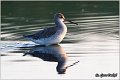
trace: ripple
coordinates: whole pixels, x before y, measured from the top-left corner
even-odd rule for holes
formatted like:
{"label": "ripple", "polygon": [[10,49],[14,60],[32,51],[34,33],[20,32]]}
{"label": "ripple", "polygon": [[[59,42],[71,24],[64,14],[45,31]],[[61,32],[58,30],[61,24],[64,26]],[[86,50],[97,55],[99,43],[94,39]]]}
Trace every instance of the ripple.
{"label": "ripple", "polygon": [[1,26],[8,26],[12,25],[12,23],[1,23]]}
{"label": "ripple", "polygon": [[[78,23],[80,25],[76,26],[71,24],[66,24],[68,28],[68,32],[64,40],[64,42],[77,42],[81,41],[81,38],[86,37],[87,37],[92,34],[101,34],[101,33],[107,36],[113,36],[114,38],[114,35],[118,35],[118,33],[115,33],[120,29],[118,28],[119,24],[119,20],[117,15],[103,16],[104,15],[82,17],[78,16],[81,14],[78,14],[76,18],[70,18],[70,20],[74,20],[73,21]],[[20,37],[24,34],[31,34],[35,32],[44,29],[42,28],[51,27],[55,24],[54,23],[49,21],[49,19],[47,20],[46,18],[45,20],[34,18],[29,18],[30,22],[27,22],[31,24],[24,24],[24,23],[20,25],[15,24],[18,23],[19,22],[14,23],[14,24],[12,23],[2,23],[2,27],[1,30],[2,30],[1,34],[2,40],[15,40],[15,39]],[[21,21],[20,22],[25,20],[28,18],[24,18],[20,17],[19,18],[12,18],[14,19],[21,19]],[[89,14],[98,14],[96,13],[86,13]],[[13,19],[9,17],[8,17],[8,19]],[[7,19],[7,17],[5,18],[2,19]],[[38,22],[40,23],[35,23]],[[73,15],[75,15],[74,13]],[[3,27],[4,26],[6,27]]]}

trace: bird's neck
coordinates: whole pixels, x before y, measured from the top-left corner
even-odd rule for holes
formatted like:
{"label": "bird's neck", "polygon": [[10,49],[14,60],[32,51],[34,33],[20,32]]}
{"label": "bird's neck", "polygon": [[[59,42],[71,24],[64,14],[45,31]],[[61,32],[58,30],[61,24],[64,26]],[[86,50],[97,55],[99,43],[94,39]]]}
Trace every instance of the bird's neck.
{"label": "bird's neck", "polygon": [[63,21],[60,19],[56,19],[55,22],[57,28],[67,30],[67,28]]}

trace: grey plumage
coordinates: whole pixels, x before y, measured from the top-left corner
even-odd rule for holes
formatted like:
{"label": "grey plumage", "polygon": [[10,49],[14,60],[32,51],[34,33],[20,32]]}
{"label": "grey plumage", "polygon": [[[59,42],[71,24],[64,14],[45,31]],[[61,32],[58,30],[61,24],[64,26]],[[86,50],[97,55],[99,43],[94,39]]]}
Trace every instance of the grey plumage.
{"label": "grey plumage", "polygon": [[57,30],[56,31],[56,27],[49,27],[51,28],[46,28],[33,34],[24,36],[26,38],[28,38],[37,39],[35,40],[43,38],[47,38],[55,34]]}
{"label": "grey plumage", "polygon": [[64,22],[67,21],[74,24],[77,24],[73,22],[65,19],[64,15],[60,13],[56,14],[55,14],[54,18],[55,22],[55,26],[53,27],[47,28],[43,30],[37,32],[33,34],[25,36],[23,37],[34,42],[41,45],[45,45],[48,46],[54,44],[58,44],[62,41],[65,36],[67,32],[67,28]]}

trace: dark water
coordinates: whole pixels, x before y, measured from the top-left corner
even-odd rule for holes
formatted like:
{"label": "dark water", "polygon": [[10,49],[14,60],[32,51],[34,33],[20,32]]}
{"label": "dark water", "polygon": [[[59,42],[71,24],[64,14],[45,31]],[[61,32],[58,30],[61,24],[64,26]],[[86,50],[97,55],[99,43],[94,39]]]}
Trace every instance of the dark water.
{"label": "dark water", "polygon": [[[75,40],[77,40],[76,37],[79,37],[79,35],[86,33],[98,33],[118,35],[118,14],[119,14],[118,8],[119,6],[117,1],[115,2],[111,1],[107,2],[108,1],[99,2],[95,1],[89,2],[80,2],[82,1],[76,2],[66,2],[68,1],[62,2],[38,2],[40,1],[32,2],[19,2],[14,1],[16,2],[2,2],[2,20],[1,28],[2,40],[9,40],[13,41],[15,37],[16,38],[23,35],[24,34],[29,34],[33,32],[37,31],[46,27],[54,26],[54,20],[53,18],[55,13],[62,12],[65,16],[68,19],[78,23],[79,25],[77,26],[69,24],[67,24],[68,30],[68,34],[65,38],[64,41],[71,41],[71,39]],[[77,36],[73,39],[74,35]],[[78,36],[76,35],[78,34]]]}
{"label": "dark water", "polygon": [[[46,1],[45,2],[39,1],[23,1],[25,2],[19,1],[12,1],[8,2],[6,1],[2,1],[1,8],[1,39],[3,42],[1,48],[2,53],[1,56],[4,57],[13,53],[17,54],[21,52],[24,56],[28,54],[34,57],[40,58],[43,60],[47,61],[58,62],[58,64],[56,67],[57,72],[63,73],[65,72],[64,70],[66,69],[62,69],[67,61],[74,61],[69,64],[69,66],[72,66],[77,65],[82,55],[80,54],[100,54],[117,53],[119,52],[118,48],[119,32],[119,2],[117,1],[65,1],[52,2]],[[67,23],[68,32],[64,39],[61,43],[60,45],[47,47],[39,46],[35,46],[35,44],[24,39],[19,39],[22,35],[26,34],[30,34],[42,29],[46,27],[50,27],[54,26],[54,20],[53,18],[55,13],[59,13],[59,12],[63,13],[66,19],[68,19],[78,23],[80,25],[75,25]],[[20,62],[17,60],[12,60],[18,62]],[[26,61],[21,59],[20,61]]]}

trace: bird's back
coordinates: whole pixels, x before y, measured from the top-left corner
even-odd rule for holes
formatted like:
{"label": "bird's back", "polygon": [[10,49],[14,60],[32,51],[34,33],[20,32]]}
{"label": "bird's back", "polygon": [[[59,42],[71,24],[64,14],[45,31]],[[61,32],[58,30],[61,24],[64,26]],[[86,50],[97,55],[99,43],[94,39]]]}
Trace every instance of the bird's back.
{"label": "bird's back", "polygon": [[57,30],[56,31],[56,27],[49,27],[51,28],[46,28],[43,30],[37,32],[33,34],[24,36],[24,37],[30,39],[28,38],[35,39],[36,40],[50,37],[55,34]]}

